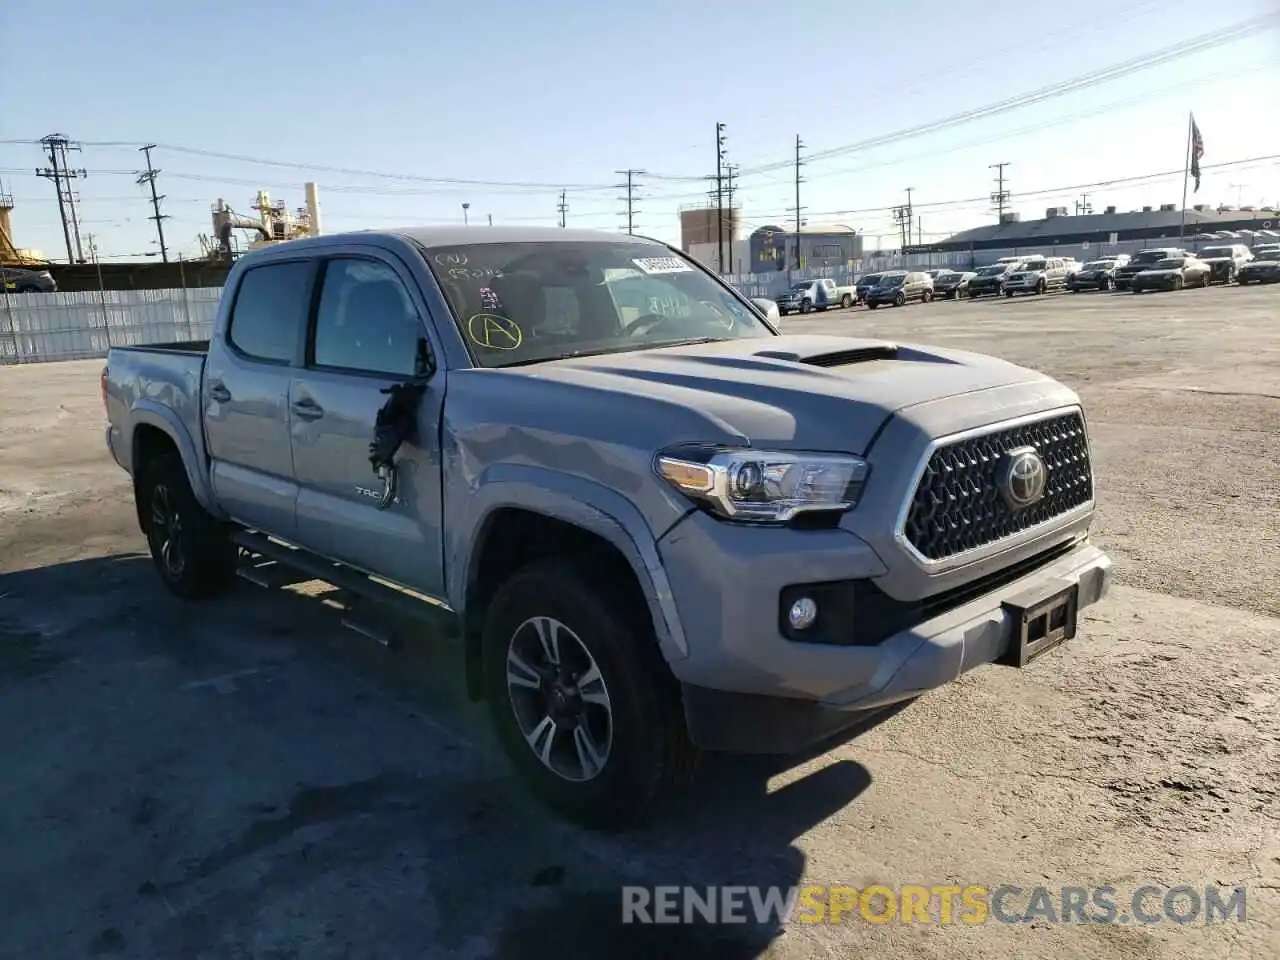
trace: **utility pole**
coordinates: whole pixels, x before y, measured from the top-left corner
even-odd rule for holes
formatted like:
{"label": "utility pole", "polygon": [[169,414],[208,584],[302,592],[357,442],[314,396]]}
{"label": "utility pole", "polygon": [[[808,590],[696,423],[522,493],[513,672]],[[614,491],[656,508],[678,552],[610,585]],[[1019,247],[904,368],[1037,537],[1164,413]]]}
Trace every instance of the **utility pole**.
{"label": "utility pole", "polygon": [[725,274],[724,217],[724,176],[725,154],[725,124],[721,122],[716,122],[716,198],[717,220],[718,268],[720,274]]}
{"label": "utility pole", "polygon": [[146,155],[147,169],[145,173],[140,173],[136,182],[140,185],[145,183],[149,185],[154,213],[149,219],[154,220],[156,224],[160,249],[163,262],[168,263],[167,249],[162,223],[167,216],[160,213],[160,200],[165,197],[157,194],[156,185],[156,179],[160,171],[153,168],[151,157],[151,151],[156,147],[155,143],[138,148]]}
{"label": "utility pole", "polygon": [[488,226],[493,227],[493,217],[492,213],[487,215],[488,222]]}
{"label": "utility pole", "polygon": [[795,203],[795,256],[794,265],[797,270],[802,268],[801,245],[802,208],[800,196],[800,186],[802,182],[801,171],[803,164],[801,157],[801,152],[804,145],[799,134],[797,134],[795,140],[794,179]]}
{"label": "utility pole", "polygon": [[626,192],[625,197],[621,198],[626,204],[625,211],[627,233],[630,235],[634,233],[634,222],[636,211],[637,191],[639,186],[636,181],[637,177],[644,174],[644,170],[630,168],[626,170],[614,171],[626,178],[623,186]]}
{"label": "utility pole", "polygon": [[738,174],[738,166],[733,164],[726,164],[726,203],[728,218],[728,259],[729,273],[734,273],[733,266],[733,244],[738,225],[736,209],[734,203],[734,196],[737,189],[736,179]]}
{"label": "utility pole", "polygon": [[[80,145],[59,134],[52,134],[40,139],[51,166],[35,170],[36,175],[55,183],[60,214],[69,263],[84,262],[76,208],[77,198],[71,183],[87,175],[85,169],[72,169],[67,156],[69,150],[80,151]],[[72,239],[74,233],[75,245],[73,252]]]}
{"label": "utility pole", "polygon": [[559,225],[562,229],[566,227],[566,219],[568,210],[567,197],[566,191],[562,189],[557,206],[557,210],[559,214]]}
{"label": "utility pole", "polygon": [[922,216],[917,216],[916,221],[916,242],[918,246],[922,245]]}
{"label": "utility pole", "polygon": [[894,208],[893,212],[894,220],[898,224],[900,233],[901,247],[905,254],[905,248],[910,245],[912,228],[915,222],[912,201],[913,188],[906,188],[907,201],[905,205]]}
{"label": "utility pole", "polygon": [[989,165],[990,169],[998,170],[997,181],[997,191],[989,195],[996,205],[998,216],[998,222],[1003,223],[1004,219],[1005,208],[1009,199],[1009,193],[1005,189],[1004,168],[1010,165],[1007,161]]}
{"label": "utility pole", "polygon": [[1092,205],[1088,203],[1089,193],[1083,193],[1080,199],[1075,202],[1075,212],[1077,216],[1084,215],[1091,215],[1093,211]]}

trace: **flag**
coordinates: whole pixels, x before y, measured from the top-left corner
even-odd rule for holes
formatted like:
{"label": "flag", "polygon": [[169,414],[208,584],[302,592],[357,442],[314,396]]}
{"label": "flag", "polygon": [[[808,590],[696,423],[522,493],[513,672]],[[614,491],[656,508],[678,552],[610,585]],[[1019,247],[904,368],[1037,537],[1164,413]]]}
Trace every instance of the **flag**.
{"label": "flag", "polygon": [[1195,181],[1194,190],[1198,192],[1201,176],[1200,161],[1204,153],[1203,139],[1192,114],[1191,120],[1190,173]]}

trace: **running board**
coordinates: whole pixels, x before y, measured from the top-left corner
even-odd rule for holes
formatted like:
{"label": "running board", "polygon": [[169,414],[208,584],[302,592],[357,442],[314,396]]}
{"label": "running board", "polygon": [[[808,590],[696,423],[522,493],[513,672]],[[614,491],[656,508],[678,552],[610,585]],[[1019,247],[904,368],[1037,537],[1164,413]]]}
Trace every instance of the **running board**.
{"label": "running board", "polygon": [[[248,581],[267,588],[283,585],[269,575],[275,566],[301,572],[311,578],[329,583],[353,595],[359,601],[368,601],[373,608],[368,617],[360,614],[361,603],[348,604],[342,622],[343,626],[389,647],[398,645],[393,631],[376,616],[376,609],[384,608],[409,618],[437,625],[442,611],[426,600],[375,580],[351,567],[322,558],[301,549],[291,547],[254,531],[237,531],[232,538],[237,545],[257,557],[243,557],[236,573]],[[254,562],[263,557],[271,563]]]}

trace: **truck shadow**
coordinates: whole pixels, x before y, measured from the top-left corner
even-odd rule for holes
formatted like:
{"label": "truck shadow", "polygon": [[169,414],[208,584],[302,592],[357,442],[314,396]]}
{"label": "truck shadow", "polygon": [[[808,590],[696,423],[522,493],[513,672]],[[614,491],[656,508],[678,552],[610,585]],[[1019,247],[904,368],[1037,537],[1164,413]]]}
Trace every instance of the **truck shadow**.
{"label": "truck shadow", "polygon": [[[222,848],[189,850],[167,867],[172,878],[145,878],[139,889],[165,891],[189,883],[232,886],[216,894],[228,906],[224,914],[195,911],[134,922],[135,936],[174,955],[193,955],[218,936],[250,942],[259,935],[255,897],[282,896],[311,880],[274,867],[314,818],[314,806],[360,839],[333,840],[335,861],[357,871],[388,855],[387,838],[421,831],[423,885],[398,891],[384,910],[417,911],[424,889],[453,930],[467,932],[457,949],[479,936],[497,958],[682,957],[699,953],[729,960],[760,956],[785,929],[785,918],[767,910],[757,915],[747,892],[735,922],[710,922],[696,914],[681,924],[623,923],[623,887],[691,887],[756,887],[761,897],[774,887],[784,898],[805,876],[806,856],[796,840],[858,798],[872,782],[867,768],[830,752],[903,708],[872,716],[800,757],[706,755],[691,793],[657,821],[622,835],[592,834],[559,822],[534,805],[497,752],[483,708],[465,701],[458,639],[447,616],[393,651],[341,628],[333,592],[267,591],[244,583],[218,604],[184,605],[162,591],[147,556],[123,555],[71,562],[0,576],[0,687],[56,680],[69,663],[83,671],[108,652],[129,663],[166,662],[181,676],[222,675],[300,660],[315,664],[364,712],[358,729],[377,729],[380,714],[402,721],[406,710],[427,720],[419,743],[404,744],[404,764],[430,766],[428,754],[463,744],[477,755],[456,776],[427,783],[394,769],[371,779],[351,769],[349,785],[309,787],[296,796],[262,783],[263,808],[290,810],[290,815],[251,816],[237,808],[216,814],[238,825],[239,837]],[[157,727],[150,750],[173,755],[193,782],[206,774],[200,747]],[[140,771],[122,771],[121,789],[146,794],[151,810],[164,811],[174,804]],[[236,888],[235,864],[253,856],[269,861],[260,883],[280,888]],[[354,954],[379,952],[359,940],[370,930],[367,923],[351,933]],[[102,874],[75,878],[82,888],[117,882]],[[355,725],[352,717],[316,713],[314,722]],[[92,755],[81,762],[114,766],[120,758]],[[386,755],[385,744],[370,742],[369,756]],[[180,863],[204,865],[189,880]],[[24,755],[52,748],[28,741]],[[36,867],[37,874],[58,869],[53,862]],[[86,888],[72,902],[98,897]],[[399,856],[415,844],[402,839]],[[87,717],[101,707],[85,703]]]}

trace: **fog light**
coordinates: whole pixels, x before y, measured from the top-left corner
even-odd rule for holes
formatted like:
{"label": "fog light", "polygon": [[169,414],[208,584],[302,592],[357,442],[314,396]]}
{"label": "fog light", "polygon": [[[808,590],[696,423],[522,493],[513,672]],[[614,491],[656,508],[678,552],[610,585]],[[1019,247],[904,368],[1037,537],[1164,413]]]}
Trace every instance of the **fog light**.
{"label": "fog light", "polygon": [[792,603],[788,611],[788,623],[793,630],[803,630],[809,628],[817,620],[818,608],[816,601],[808,597],[802,597]]}

